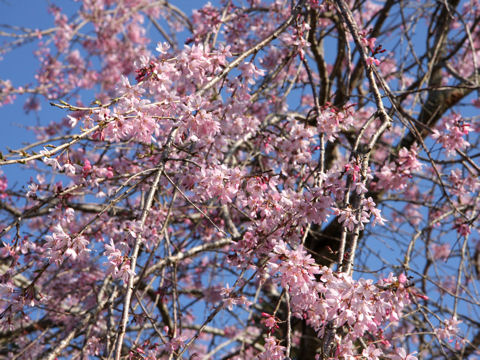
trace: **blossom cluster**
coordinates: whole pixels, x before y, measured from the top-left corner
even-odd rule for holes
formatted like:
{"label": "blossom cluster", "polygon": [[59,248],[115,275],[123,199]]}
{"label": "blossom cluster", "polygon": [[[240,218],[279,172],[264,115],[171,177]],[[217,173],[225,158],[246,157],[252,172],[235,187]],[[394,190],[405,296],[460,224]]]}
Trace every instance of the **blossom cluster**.
{"label": "blossom cluster", "polygon": [[[21,164],[36,173],[22,187],[0,172],[0,346],[8,339],[7,358],[104,357],[148,359],[229,357],[235,359],[283,359],[302,351],[318,359],[417,359],[410,349],[417,335],[432,339],[417,346],[422,356],[439,343],[440,351],[463,348],[464,304],[475,305],[475,281],[479,271],[478,248],[470,245],[478,227],[479,169],[474,151],[478,144],[478,122],[444,107],[473,89],[475,49],[480,48],[475,6],[466,4],[461,11],[466,27],[451,17],[444,49],[437,49],[448,65],[428,63],[431,53],[421,57],[389,48],[392,36],[407,37],[417,13],[433,15],[454,13],[439,2],[434,10],[416,1],[413,14],[405,14],[397,2],[307,1],[272,0],[226,1],[209,2],[188,16],[173,2],[146,0],[79,0],[74,15],[56,4],[48,7],[55,27],[46,30],[13,28],[12,49],[25,42],[38,41],[38,69],[33,83],[15,87],[10,80],[0,80],[0,105],[7,104],[26,94],[25,111],[41,116],[45,99],[65,115],[59,122],[42,123],[32,129],[38,141],[19,149],[0,153],[1,165]],[[352,274],[333,270],[340,256],[356,258]],[[374,272],[379,268],[397,272],[377,281],[358,277],[359,271]],[[446,99],[427,123],[422,118],[437,95]],[[405,273],[424,272],[423,296]],[[416,310],[431,306],[448,315],[446,320],[432,310],[419,322]],[[382,29],[384,17],[390,25],[389,10],[406,24]],[[474,36],[459,33],[470,26]],[[327,47],[336,44],[335,59]],[[464,76],[467,86],[454,86]],[[431,293],[442,298],[433,303]]]}
{"label": "blossom cluster", "polygon": [[[407,278],[402,274],[397,278],[391,274],[374,285],[372,280],[359,279],[355,280],[345,273],[336,273],[326,267],[319,267],[301,245],[292,250],[283,242],[279,242],[274,248],[269,260],[269,273],[284,288],[289,292],[292,300],[292,311],[296,317],[303,318],[316,330],[319,337],[324,339],[334,333],[335,351],[335,358],[352,358],[358,354],[355,344],[358,338],[363,337],[367,332],[381,338],[387,324],[398,322],[402,316],[402,309],[411,302]],[[389,355],[394,353],[388,341],[383,341],[381,345],[374,342],[361,354],[369,359],[377,359],[382,355]]]}

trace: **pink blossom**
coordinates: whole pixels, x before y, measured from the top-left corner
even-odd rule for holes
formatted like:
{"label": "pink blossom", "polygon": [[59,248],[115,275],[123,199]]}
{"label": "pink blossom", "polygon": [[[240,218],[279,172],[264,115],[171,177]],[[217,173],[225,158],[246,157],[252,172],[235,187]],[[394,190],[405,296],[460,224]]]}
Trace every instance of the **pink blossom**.
{"label": "pink blossom", "polygon": [[370,49],[372,53],[374,52],[376,39],[375,37],[370,37],[368,40],[366,37],[362,37],[361,39],[362,43]]}
{"label": "pink blossom", "polygon": [[184,335],[180,335],[173,338],[166,344],[166,349],[167,347],[168,351],[173,353],[173,352],[178,350],[182,347],[183,347],[188,338]]}
{"label": "pink blossom", "polygon": [[445,321],[442,328],[440,328],[436,329],[437,336],[441,339],[443,340],[450,339],[457,336],[459,332],[459,328],[458,326],[462,321],[458,320],[456,317],[452,317],[452,318]]}
{"label": "pink blossom", "polygon": [[440,260],[447,261],[451,251],[450,249],[450,245],[447,243],[439,245],[435,244],[430,245],[433,252],[433,258],[436,260]]}
{"label": "pink blossom", "polygon": [[265,340],[264,351],[256,358],[259,360],[284,360],[285,356],[285,350],[286,350],[284,346],[279,345],[276,338],[272,336],[268,336]]}
{"label": "pink blossom", "polygon": [[275,329],[279,328],[278,323],[277,325],[278,320],[273,316],[269,314],[265,313],[261,313],[264,318],[262,320],[265,325],[271,332]]}
{"label": "pink blossom", "polygon": [[468,141],[464,138],[470,131],[470,124],[466,122],[462,119],[460,115],[454,113],[449,116],[445,117],[438,128],[433,130],[432,138],[437,140],[442,145],[445,150],[447,156],[452,156],[455,152],[456,149],[460,150],[464,150],[470,145]]}
{"label": "pink blossom", "polygon": [[383,355],[383,351],[382,351],[372,344],[367,347],[367,348],[363,350],[362,355],[363,356],[368,360],[378,360],[381,355]]}
{"label": "pink blossom", "polygon": [[372,66],[374,63],[377,67],[380,63],[380,60],[377,59],[373,57],[368,57],[366,60],[367,65]]}
{"label": "pink blossom", "polygon": [[390,355],[390,359],[393,360],[417,360],[417,357],[413,355],[417,352],[416,351],[407,355],[407,354],[404,348],[398,348],[400,349],[396,349],[396,354],[394,354]]}

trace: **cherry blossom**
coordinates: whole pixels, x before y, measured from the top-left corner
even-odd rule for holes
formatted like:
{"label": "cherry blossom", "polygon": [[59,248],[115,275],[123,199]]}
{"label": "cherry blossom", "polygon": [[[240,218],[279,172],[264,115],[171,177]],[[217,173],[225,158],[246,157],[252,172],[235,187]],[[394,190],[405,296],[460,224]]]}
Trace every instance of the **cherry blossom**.
{"label": "cherry blossom", "polygon": [[9,24],[0,30],[2,56],[9,56],[28,43],[33,48],[37,66],[28,82],[29,68],[0,81],[0,105],[16,104],[36,122],[21,125],[36,140],[0,151],[0,355],[20,359],[106,358],[119,359],[227,358],[236,359],[404,359],[473,357],[478,331],[478,225],[480,181],[478,177],[479,120],[470,111],[477,106],[479,22],[478,1],[426,3],[415,1],[377,3],[373,1],[262,0],[201,2],[194,4],[146,0],[82,0],[48,5],[52,28]]}

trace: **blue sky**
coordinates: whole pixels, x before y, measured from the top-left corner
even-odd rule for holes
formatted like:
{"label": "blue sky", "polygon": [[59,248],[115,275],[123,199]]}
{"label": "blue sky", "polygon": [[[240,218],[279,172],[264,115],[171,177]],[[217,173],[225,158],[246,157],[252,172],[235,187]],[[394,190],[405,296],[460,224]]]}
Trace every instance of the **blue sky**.
{"label": "blue sky", "polygon": [[[7,153],[7,148],[16,149],[35,140],[34,134],[25,128],[60,120],[64,114],[60,111],[51,107],[43,98],[39,97],[42,109],[39,115],[33,112],[26,114],[23,108],[27,96],[19,96],[14,103],[0,107],[0,116],[2,128],[0,135],[0,152]],[[53,17],[47,12],[47,1],[29,0],[5,0],[0,2],[0,31],[11,32],[12,30],[3,25],[10,25],[44,30],[53,26]],[[38,42],[34,41],[16,48],[5,54],[1,54],[2,60],[0,64],[0,79],[5,80],[9,79],[14,86],[34,84],[34,76],[40,64],[33,53],[38,47]],[[35,174],[30,171],[22,170],[18,165],[5,166],[1,169],[8,177],[10,188],[16,183],[23,184],[27,182],[29,177]],[[6,41],[11,42],[11,38],[1,37],[0,42],[2,48]],[[71,6],[72,2],[64,2]]]}

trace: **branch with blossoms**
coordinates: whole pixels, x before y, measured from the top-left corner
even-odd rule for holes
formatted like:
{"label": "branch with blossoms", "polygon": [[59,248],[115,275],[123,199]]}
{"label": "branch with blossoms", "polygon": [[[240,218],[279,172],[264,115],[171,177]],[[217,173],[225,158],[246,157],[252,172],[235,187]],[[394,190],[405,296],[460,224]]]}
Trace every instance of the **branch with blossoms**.
{"label": "branch with blossoms", "polygon": [[[478,347],[478,277],[479,261],[478,226],[479,185],[476,147],[480,146],[478,117],[469,115],[478,104],[473,91],[478,88],[478,5],[455,0],[436,3],[387,0],[382,7],[371,1],[222,1],[192,10],[163,1],[110,2],[82,0],[73,8],[49,5],[54,27],[44,30],[18,29],[15,46],[29,40],[37,47],[38,70],[34,80],[22,85],[15,79],[0,79],[0,102],[5,105],[25,96],[25,111],[38,116],[38,125],[31,128],[37,140],[13,150],[2,151],[0,182],[0,356],[22,359],[84,358],[139,359],[223,358],[240,359],[421,359],[469,357]],[[42,105],[52,104],[62,119],[45,123]],[[15,184],[13,169],[28,169],[29,175]],[[8,38],[4,51],[12,51],[11,34],[0,33]],[[415,45],[424,34],[425,48]]]}

